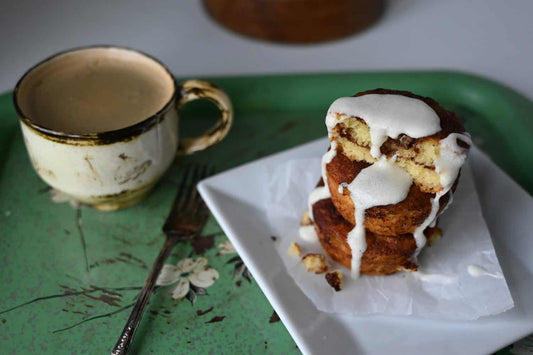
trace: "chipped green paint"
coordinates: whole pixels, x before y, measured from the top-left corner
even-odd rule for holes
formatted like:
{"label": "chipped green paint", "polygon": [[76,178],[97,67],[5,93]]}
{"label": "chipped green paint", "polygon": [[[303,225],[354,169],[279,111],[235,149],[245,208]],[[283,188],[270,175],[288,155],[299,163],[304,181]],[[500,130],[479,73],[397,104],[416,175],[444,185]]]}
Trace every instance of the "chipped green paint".
{"label": "chipped green paint", "polygon": [[[532,155],[530,142],[532,103],[508,89],[481,78],[455,73],[399,73],[338,74],[228,78],[210,79],[227,91],[235,103],[235,123],[227,138],[216,146],[192,156],[179,156],[151,194],[137,205],[114,212],[103,212],[81,206],[79,212],[67,203],[52,203],[48,187],[35,174],[25,150],[16,114],[9,95],[0,96],[0,242],[0,347],[2,354],[97,354],[109,352],[122,328],[135,298],[164,240],[161,229],[171,204],[183,165],[199,163],[212,163],[221,171],[272,153],[324,136],[324,114],[334,98],[377,87],[402,88],[433,97],[462,116],[475,141],[501,166],[531,192],[533,188],[533,172],[520,161],[523,155]],[[186,299],[174,300],[169,292],[173,286],[161,287],[153,297],[138,331],[132,349],[134,354],[214,353],[298,354],[297,347],[240,259],[233,254],[229,245],[221,246],[227,240],[215,220],[210,216],[200,239],[178,245],[167,263],[175,263],[183,259],[205,257],[220,276],[193,305]],[[211,111],[203,105],[192,105],[181,112],[181,133],[186,136],[203,131],[213,122]],[[503,125],[510,134],[501,135]],[[270,243],[272,236],[266,235],[262,237]]]}

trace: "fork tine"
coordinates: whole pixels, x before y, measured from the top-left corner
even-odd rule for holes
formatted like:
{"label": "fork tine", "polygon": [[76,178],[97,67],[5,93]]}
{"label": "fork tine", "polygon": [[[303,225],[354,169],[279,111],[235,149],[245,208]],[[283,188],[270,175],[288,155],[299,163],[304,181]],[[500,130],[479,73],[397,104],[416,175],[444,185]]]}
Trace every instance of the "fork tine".
{"label": "fork tine", "polygon": [[197,189],[198,182],[206,177],[208,173],[208,166],[204,165],[199,169],[198,168],[198,173],[195,177],[197,178],[194,181],[192,187],[191,185],[191,190],[194,191],[193,195],[191,198],[190,204],[194,214],[196,214],[203,201]]}
{"label": "fork tine", "polygon": [[181,181],[178,187],[178,191],[174,201],[173,205],[177,204],[179,201],[183,199],[186,186],[188,181],[191,174],[191,169],[186,169]]}
{"label": "fork tine", "polygon": [[[181,182],[180,189],[185,189],[187,184],[186,192],[178,191],[179,199],[177,196],[176,202],[164,225],[163,232],[173,234],[179,233],[180,228],[187,226],[187,228],[202,224],[207,217],[208,212],[207,207],[201,197],[197,189],[198,182],[211,174],[213,169],[204,164],[188,169],[185,179]],[[190,180],[189,184],[183,182]]]}
{"label": "fork tine", "polygon": [[196,192],[196,184],[199,178],[200,170],[202,166],[194,166],[192,169],[192,174],[189,184],[188,183],[187,193],[186,197],[184,199],[184,203],[183,207],[184,209],[187,205],[193,198]]}
{"label": "fork tine", "polygon": [[188,206],[188,211],[191,217],[191,223],[201,223],[207,216],[207,208],[197,189],[198,182],[208,176],[211,169],[208,165],[203,165],[200,169],[195,181],[193,187],[191,188],[194,192],[192,197]]}
{"label": "fork tine", "polygon": [[[203,175],[202,173],[201,179],[197,182],[196,187],[197,187],[200,180],[204,180],[205,179],[210,176],[214,174],[215,170],[213,166],[205,165],[203,171]],[[203,204],[204,202],[199,193],[198,192],[198,197],[201,201]]]}
{"label": "fork tine", "polygon": [[171,223],[172,219],[183,206],[187,199],[189,192],[186,188],[187,183],[191,175],[191,169],[186,169],[184,175],[183,175],[179,184],[177,193],[172,205],[171,211],[168,216],[163,227],[163,232],[171,228]]}
{"label": "fork tine", "polygon": [[203,166],[195,167],[188,192],[187,201],[190,207],[191,203],[195,202],[199,195],[197,191],[197,185],[198,181],[202,179],[202,174],[204,173],[203,171],[205,166],[201,165]]}
{"label": "fork tine", "polygon": [[[197,190],[198,182],[214,174],[214,168],[211,166],[205,165],[202,171],[201,177],[197,183],[196,184],[196,190]],[[198,191],[196,196],[199,201],[203,204],[205,204]]]}
{"label": "fork tine", "polygon": [[193,189],[195,192],[194,197],[194,201],[196,202],[201,199],[197,189],[197,186],[200,180],[202,180],[206,177],[208,176],[208,171],[209,167],[207,165],[203,165],[200,170],[198,175],[198,179],[194,181]]}
{"label": "fork tine", "polygon": [[191,190],[195,192],[196,186],[197,182],[202,179],[202,176],[204,172],[205,166],[206,165],[201,165],[196,167],[195,172],[193,179],[191,183]]}
{"label": "fork tine", "polygon": [[207,177],[210,170],[207,165],[199,165],[187,169],[180,183],[179,189],[173,204],[172,209],[163,227],[163,231],[171,231],[179,221],[185,219],[192,219],[198,211],[201,204],[203,202],[198,192],[196,187],[199,181]]}

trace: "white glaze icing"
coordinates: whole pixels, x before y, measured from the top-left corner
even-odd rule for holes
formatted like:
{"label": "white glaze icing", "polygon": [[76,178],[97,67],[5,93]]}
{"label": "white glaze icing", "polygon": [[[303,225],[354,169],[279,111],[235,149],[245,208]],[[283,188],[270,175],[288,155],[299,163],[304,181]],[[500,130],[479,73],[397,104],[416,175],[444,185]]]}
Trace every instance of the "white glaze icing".
{"label": "white glaze icing", "polygon": [[457,278],[456,276],[452,276],[443,274],[430,273],[426,273],[419,270],[419,271],[413,273],[415,276],[417,278],[423,282],[431,283],[444,284],[450,284],[455,282]]}
{"label": "white glaze icing", "polygon": [[491,273],[486,269],[485,268],[478,265],[472,264],[473,265],[468,265],[467,270],[469,274],[473,277],[487,276],[497,278],[503,278],[503,276],[499,273]]}
{"label": "white glaze icing", "polygon": [[375,206],[397,203],[405,199],[412,182],[411,176],[404,170],[391,161],[383,157],[372,165],[362,170],[356,177],[347,187],[351,193],[354,204],[365,209]]}
{"label": "white glaze icing", "polygon": [[348,234],[347,241],[352,251],[351,272],[353,279],[359,276],[361,260],[362,256],[366,249],[366,235],[364,226],[365,210],[372,207],[398,203],[406,198],[412,182],[411,176],[392,161],[383,157],[377,162],[362,170],[351,183],[345,187],[350,191],[351,198],[354,204],[356,225]]}
{"label": "white glaze icing", "polygon": [[407,97],[402,95],[384,94],[370,94],[357,97],[342,97],[334,101],[330,107],[326,119],[326,125],[330,134],[337,124],[349,117],[358,117],[363,119],[369,127],[371,139],[371,153],[376,159],[381,156],[380,147],[389,137],[396,139],[402,133],[414,138],[418,138],[434,134],[441,130],[440,119],[434,110],[422,100]]}
{"label": "white glaze icing", "polygon": [[457,140],[461,140],[470,146],[472,145],[471,139],[468,134],[455,133],[451,133],[444,139],[439,142],[440,153],[438,158],[435,163],[435,171],[440,175],[440,182],[444,189],[451,187],[456,179],[460,168],[464,163],[466,159],[466,150],[457,144]]}
{"label": "white glaze icing", "polygon": [[426,243],[426,238],[423,232],[429,226],[434,226],[436,222],[440,198],[450,191],[459,173],[460,168],[464,163],[466,159],[468,150],[459,146],[457,142],[458,139],[470,145],[472,144],[470,137],[467,133],[452,133],[439,142],[439,156],[435,163],[435,170],[439,175],[442,188],[431,200],[431,210],[429,215],[420,226],[416,228],[413,234],[415,239],[417,248],[413,256],[416,258]]}
{"label": "white glaze icing", "polygon": [[321,165],[321,174],[324,184],[324,186],[317,187],[311,192],[308,198],[308,208],[310,219],[314,221],[312,208],[313,204],[320,200],[329,198],[331,195],[328,187],[327,180],[326,165],[330,163],[337,154],[337,141],[331,141],[330,145],[330,149],[326,152],[322,158]]}
{"label": "white glaze icing", "polygon": [[301,239],[307,242],[314,242],[318,241],[318,236],[315,229],[313,225],[308,225],[306,226],[300,226],[299,229],[299,234]]}

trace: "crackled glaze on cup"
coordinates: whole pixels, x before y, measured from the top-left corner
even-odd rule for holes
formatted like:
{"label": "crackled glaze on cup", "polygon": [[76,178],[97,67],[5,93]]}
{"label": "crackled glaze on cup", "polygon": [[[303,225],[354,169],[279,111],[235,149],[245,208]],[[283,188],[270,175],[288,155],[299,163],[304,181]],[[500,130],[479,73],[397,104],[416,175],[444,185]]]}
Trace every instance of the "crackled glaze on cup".
{"label": "crackled glaze on cup", "polygon": [[[28,71],[17,84],[14,95],[15,106],[19,114],[24,140],[32,165],[40,177],[51,186],[80,202],[102,210],[112,210],[128,206],[142,199],[152,188],[172,163],[178,149],[178,108],[187,102],[201,98],[209,99],[219,107],[222,113],[221,120],[207,133],[199,137],[185,138],[181,145],[180,152],[185,154],[204,149],[220,141],[228,132],[232,122],[232,109],[230,101],[223,91],[208,82],[192,80],[186,81],[178,87],[174,84],[174,78],[162,64],[147,56],[165,70],[172,83],[172,91],[170,99],[157,113],[137,123],[117,130],[99,133],[83,134],[71,134],[50,129],[38,124],[24,113],[19,104],[21,88],[25,83],[26,78],[43,64],[51,60],[61,60],[62,53],[46,60]],[[113,47],[90,47],[72,51],[109,50],[132,51],[128,49]]]}

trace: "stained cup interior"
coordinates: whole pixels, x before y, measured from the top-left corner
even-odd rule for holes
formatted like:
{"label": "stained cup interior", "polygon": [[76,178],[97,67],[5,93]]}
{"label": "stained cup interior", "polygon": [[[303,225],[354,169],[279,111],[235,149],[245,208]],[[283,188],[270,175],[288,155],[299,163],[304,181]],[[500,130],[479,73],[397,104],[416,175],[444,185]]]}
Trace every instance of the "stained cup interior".
{"label": "stained cup interior", "polygon": [[174,78],[165,66],[156,60],[138,51],[115,47],[89,47],[61,53],[43,61],[28,71],[18,83],[15,92],[15,104],[22,118],[37,128],[74,135],[89,135],[115,131],[133,126],[151,118],[170,104],[175,92]]}

